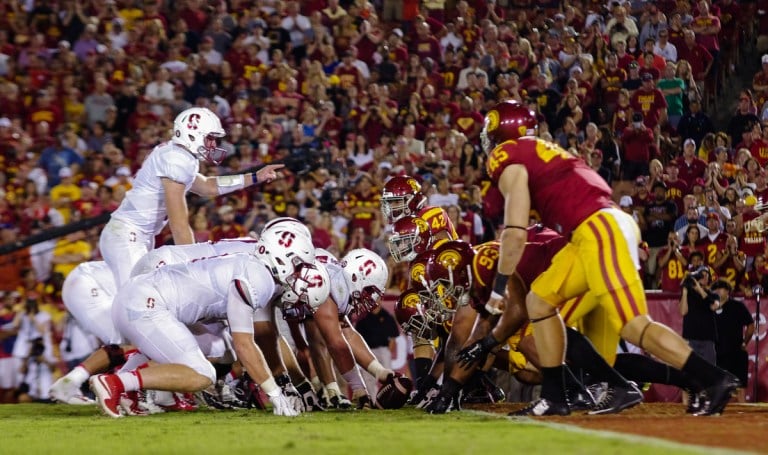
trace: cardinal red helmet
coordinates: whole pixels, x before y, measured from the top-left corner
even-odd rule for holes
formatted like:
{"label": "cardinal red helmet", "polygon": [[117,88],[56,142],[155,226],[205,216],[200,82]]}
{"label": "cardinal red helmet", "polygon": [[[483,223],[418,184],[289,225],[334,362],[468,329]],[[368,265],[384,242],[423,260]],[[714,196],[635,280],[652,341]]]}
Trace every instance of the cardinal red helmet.
{"label": "cardinal red helmet", "polygon": [[431,260],[426,264],[425,277],[428,299],[421,302],[425,307],[425,314],[434,318],[441,323],[452,318],[454,314],[459,307],[468,303],[473,282],[472,265],[475,253],[470,244],[462,241],[450,241],[441,245],[435,250]]}
{"label": "cardinal red helmet", "polygon": [[395,176],[386,182],[382,191],[381,204],[381,210],[389,225],[408,215],[414,215],[427,203],[427,198],[421,191],[421,186],[417,180],[409,176]]}
{"label": "cardinal red helmet", "polygon": [[423,253],[429,248],[433,241],[432,233],[427,222],[419,217],[411,215],[408,215],[395,222],[393,228],[393,232],[389,239],[389,249],[393,259],[397,262],[412,261],[419,254]]}
{"label": "cardinal red helmet", "polygon": [[498,104],[486,114],[483,129],[481,132],[481,144],[485,154],[490,153],[493,148],[506,141],[515,139],[526,136],[534,136],[538,125],[538,121],[535,114],[528,107],[513,100],[508,100]]}
{"label": "cardinal red helmet", "polygon": [[425,315],[424,315],[420,297],[416,291],[409,289],[401,294],[396,303],[394,313],[395,317],[403,332],[408,333],[415,337],[422,338],[430,338],[429,334],[431,330],[429,324]]}

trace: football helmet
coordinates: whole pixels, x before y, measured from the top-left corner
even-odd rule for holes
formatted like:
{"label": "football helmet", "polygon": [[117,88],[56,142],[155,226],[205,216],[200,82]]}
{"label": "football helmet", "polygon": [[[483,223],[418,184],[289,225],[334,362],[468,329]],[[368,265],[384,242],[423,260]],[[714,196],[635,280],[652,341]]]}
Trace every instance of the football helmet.
{"label": "football helmet", "polygon": [[286,287],[281,300],[281,310],[284,320],[290,320],[301,321],[312,315],[319,306],[327,300],[330,292],[330,277],[324,265],[315,259],[314,264],[301,264],[297,272],[286,279]]}
{"label": "football helmet", "polygon": [[430,326],[424,313],[419,294],[412,289],[408,289],[401,294],[396,303],[394,310],[394,315],[403,332],[411,334],[413,337],[424,338],[431,338],[430,334],[431,330]]}
{"label": "football helmet", "polygon": [[481,139],[481,143],[484,153],[488,154],[498,145],[506,141],[515,139],[526,136],[535,136],[537,131],[538,121],[536,115],[528,107],[513,100],[508,100],[497,104],[486,114],[483,128],[480,135]]}
{"label": "football helmet", "polygon": [[262,235],[266,231],[276,227],[285,227],[290,225],[293,230],[298,234],[301,234],[311,239],[311,234],[309,230],[305,224],[298,220],[294,218],[288,217],[279,217],[272,220],[265,224],[261,231]]}
{"label": "football helmet", "polygon": [[415,215],[419,210],[425,206],[427,202],[427,198],[421,191],[421,186],[417,180],[409,176],[395,176],[386,182],[382,191],[381,204],[381,210],[388,224],[392,224],[403,217],[409,215]]}
{"label": "football helmet", "polygon": [[204,160],[217,165],[226,157],[226,150],[217,146],[226,134],[222,127],[220,119],[213,112],[206,108],[194,107],[182,111],[174,120],[172,143],[182,146],[200,160]]}
{"label": "football helmet", "polygon": [[395,222],[393,226],[393,232],[388,241],[389,249],[393,259],[397,262],[405,262],[414,260],[416,256],[424,252],[429,248],[433,241],[433,237],[428,223],[420,217],[408,215]]}
{"label": "football helmet", "polygon": [[370,250],[363,248],[357,248],[347,253],[341,261],[350,294],[352,306],[358,314],[362,314],[376,307],[380,298],[385,292],[389,275],[387,265],[379,255]]}
{"label": "football helmet", "polygon": [[473,282],[472,264],[474,259],[475,253],[470,244],[462,241],[449,241],[439,246],[425,265],[424,278],[426,285],[425,294],[427,298],[421,302],[425,307],[425,314],[441,323],[451,319],[458,308],[469,303],[470,293]]}
{"label": "football helmet", "polygon": [[274,278],[285,286],[288,278],[295,275],[303,264],[310,264],[314,261],[315,253],[311,238],[307,237],[292,224],[279,225],[263,232],[256,244],[254,255],[258,258],[268,267]]}

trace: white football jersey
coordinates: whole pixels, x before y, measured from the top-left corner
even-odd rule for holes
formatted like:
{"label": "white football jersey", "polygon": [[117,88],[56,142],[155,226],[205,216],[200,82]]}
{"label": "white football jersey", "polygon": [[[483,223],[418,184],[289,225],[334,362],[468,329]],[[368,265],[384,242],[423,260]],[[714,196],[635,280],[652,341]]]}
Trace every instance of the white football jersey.
{"label": "white football jersey", "polygon": [[315,259],[324,264],[329,275],[330,279],[330,296],[338,306],[338,314],[345,316],[350,314],[353,308],[351,304],[351,298],[342,264],[338,259],[325,249],[319,248],[315,250]]}
{"label": "white football jersey", "polygon": [[[132,285],[137,284],[154,288],[159,298],[154,304],[163,306],[180,322],[188,325],[200,321],[223,319],[227,317],[227,301],[230,287],[236,279],[238,296],[255,311],[267,305],[278,287],[272,275],[263,263],[251,254],[234,254],[201,259],[190,262],[163,266],[150,274],[134,277],[119,293],[122,300],[123,292],[132,293]],[[130,310],[144,310],[147,302],[126,299]]]}
{"label": "white football jersey", "polygon": [[222,241],[215,243],[209,242],[205,242],[186,245],[166,245],[150,251],[139,260],[132,270],[131,277],[149,273],[165,265],[177,264],[191,261],[197,259],[206,258],[228,254],[245,253],[249,253],[253,251],[255,247],[255,240],[240,239],[238,240],[232,240]]}
{"label": "white football jersey", "polygon": [[185,186],[185,191],[189,191],[199,171],[199,160],[185,149],[170,142],[166,142],[155,147],[145,160],[134,178],[132,187],[126,194],[118,209],[113,213],[112,217],[132,225],[143,232],[156,235],[161,231],[167,220],[167,212],[162,178],[168,178]]}

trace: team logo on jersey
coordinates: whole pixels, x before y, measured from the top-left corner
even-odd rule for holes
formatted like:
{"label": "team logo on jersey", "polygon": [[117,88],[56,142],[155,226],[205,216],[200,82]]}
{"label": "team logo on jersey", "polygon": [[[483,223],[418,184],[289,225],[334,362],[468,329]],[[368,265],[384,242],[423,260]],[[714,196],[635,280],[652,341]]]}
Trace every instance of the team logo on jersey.
{"label": "team logo on jersey", "polygon": [[493,131],[499,127],[500,121],[499,114],[497,110],[490,110],[486,115],[486,122],[485,127],[487,132]]}
{"label": "team logo on jersey", "polygon": [[402,306],[406,308],[417,308],[420,303],[420,299],[417,293],[409,292],[404,297],[402,300]]}

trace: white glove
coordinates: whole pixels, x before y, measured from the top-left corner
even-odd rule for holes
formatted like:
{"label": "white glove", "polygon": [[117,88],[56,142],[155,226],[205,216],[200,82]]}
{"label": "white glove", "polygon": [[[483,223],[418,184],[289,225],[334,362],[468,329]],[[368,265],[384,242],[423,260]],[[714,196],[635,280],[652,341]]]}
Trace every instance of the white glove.
{"label": "white glove", "polygon": [[300,411],[294,408],[293,404],[292,404],[281,391],[279,394],[273,397],[270,396],[269,399],[273,406],[273,411],[274,415],[292,417],[298,416],[300,413]]}

